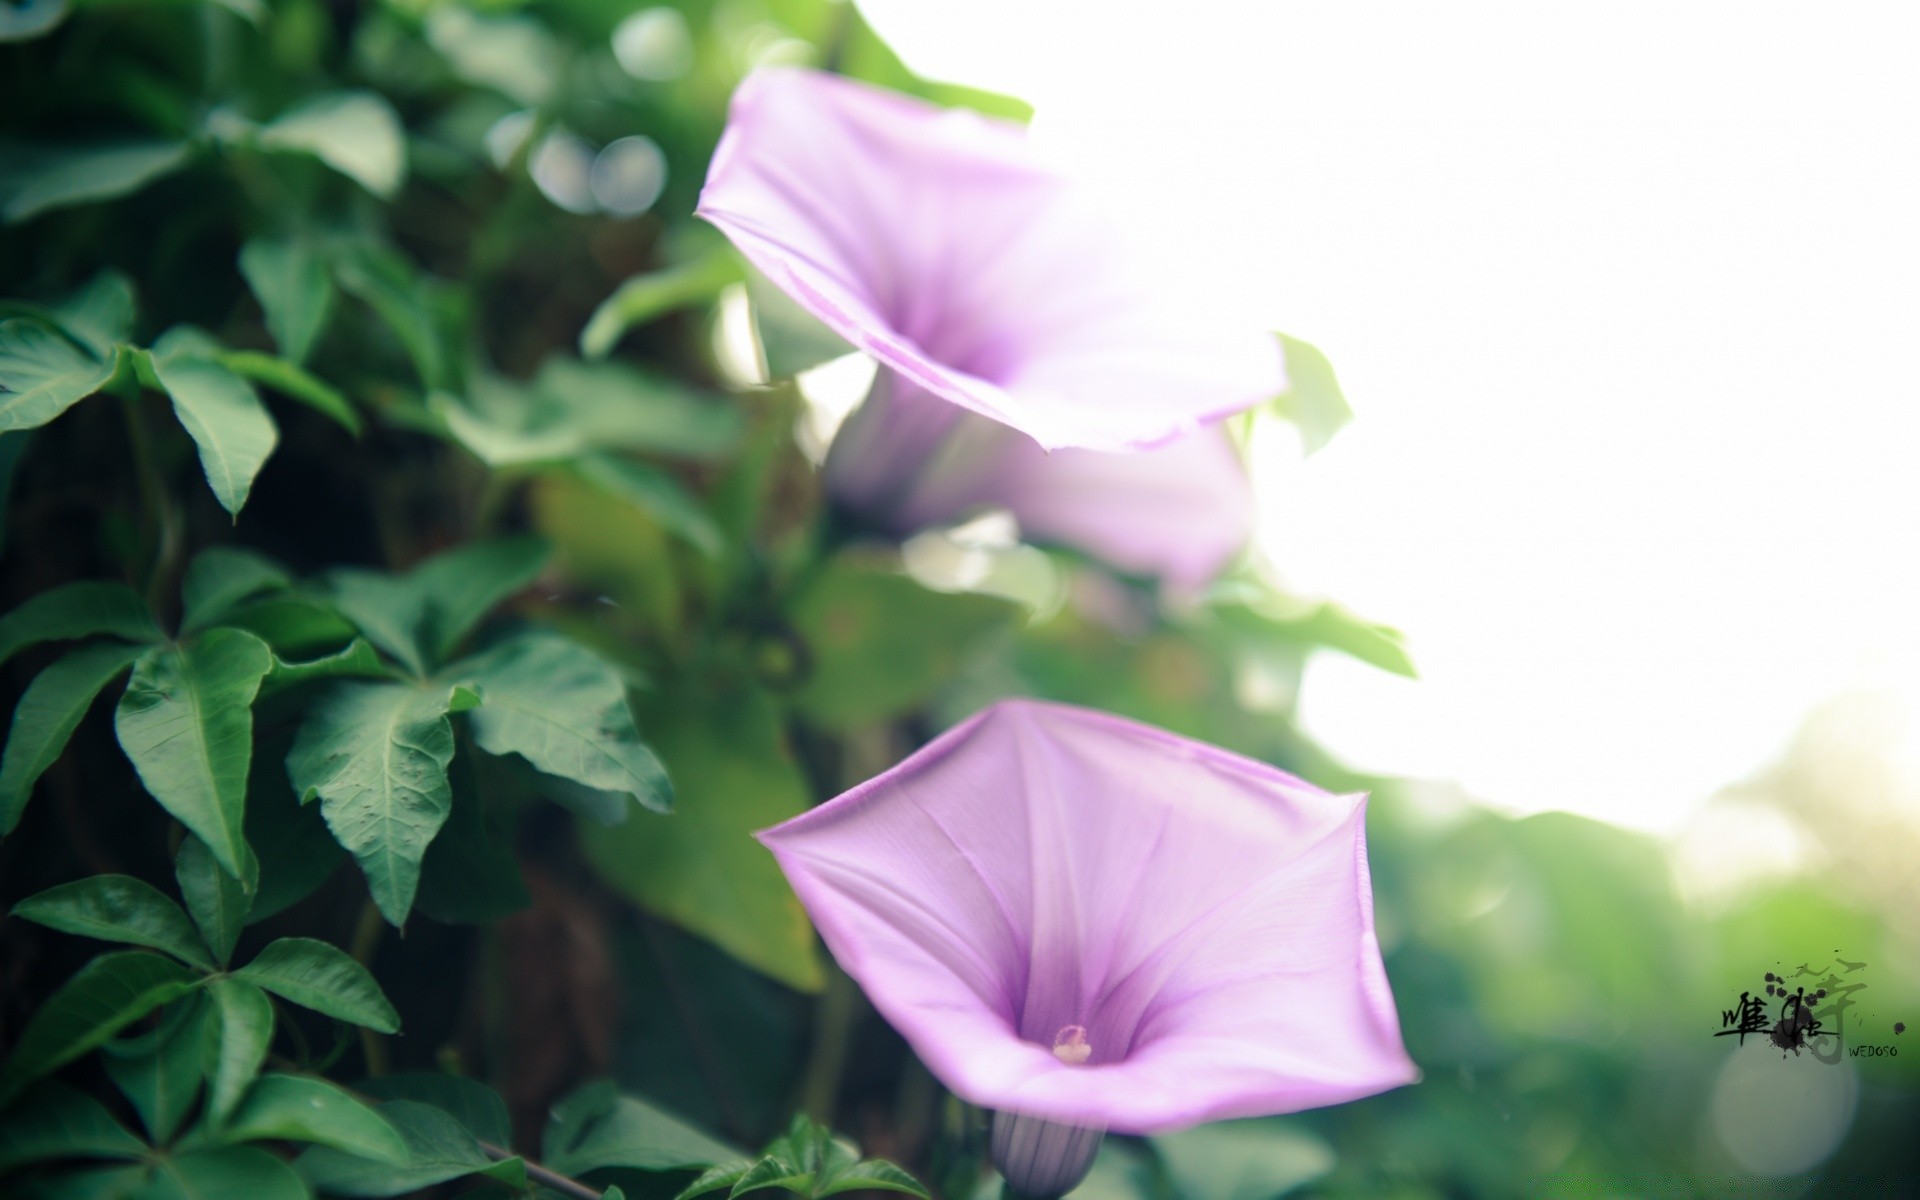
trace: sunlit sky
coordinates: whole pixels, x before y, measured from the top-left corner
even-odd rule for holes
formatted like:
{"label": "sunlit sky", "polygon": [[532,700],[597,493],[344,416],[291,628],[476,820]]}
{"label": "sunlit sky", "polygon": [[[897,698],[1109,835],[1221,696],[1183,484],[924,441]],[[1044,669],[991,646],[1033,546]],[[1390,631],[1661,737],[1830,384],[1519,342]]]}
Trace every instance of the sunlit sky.
{"label": "sunlit sky", "polygon": [[1814,702],[1866,680],[1920,680],[1920,573],[1915,570],[1920,402],[1920,4],[1449,4],[1063,3],[1056,0],[866,0],[868,18],[920,74],[1017,93],[1036,105],[1035,137],[1103,188],[1120,216],[1179,258],[1192,286],[1229,297],[1248,318],[1316,342],[1334,362],[1359,420],[1303,468],[1264,464],[1269,549],[1294,587],[1330,595],[1407,631],[1424,678],[1413,684],[1331,656],[1315,660],[1303,693],[1303,720],[1335,752],[1361,768],[1458,780],[1482,799],[1516,810],[1568,808],[1647,828],[1670,829],[1717,788],[1767,763]]}

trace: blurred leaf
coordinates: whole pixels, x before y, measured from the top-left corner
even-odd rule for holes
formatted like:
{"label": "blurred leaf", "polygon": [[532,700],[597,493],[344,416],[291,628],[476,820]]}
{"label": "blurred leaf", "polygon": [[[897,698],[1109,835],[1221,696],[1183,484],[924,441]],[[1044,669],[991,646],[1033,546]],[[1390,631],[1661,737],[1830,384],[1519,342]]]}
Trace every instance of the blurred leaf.
{"label": "blurred leaf", "polygon": [[140,1159],[149,1151],[146,1143],[122,1126],[100,1102],[85,1093],[55,1081],[47,1081],[31,1089],[0,1115],[0,1176],[32,1163],[73,1158]]}
{"label": "blurred leaf", "polygon": [[200,551],[187,568],[182,586],[183,617],[182,630],[186,633],[206,626],[222,618],[241,601],[264,592],[282,589],[290,585],[290,579],[279,566],[252,552],[231,547],[213,546]]}
{"label": "blurred leaf", "polygon": [[151,1140],[159,1146],[170,1141],[198,1099],[202,1083],[201,1057],[202,1033],[206,1011],[198,995],[189,995],[164,1010],[158,1029],[126,1043],[109,1040],[101,1046],[103,1069],[138,1112]]}
{"label": "blurred leaf", "polygon": [[308,1150],[295,1161],[299,1172],[315,1189],[348,1197],[392,1197],[494,1167],[473,1136],[454,1117],[436,1107],[410,1100],[393,1100],[377,1105],[377,1112],[397,1131],[405,1146],[406,1158],[399,1166],[324,1146]]}
{"label": "blurred leaf", "polygon": [[96,275],[86,284],[51,308],[48,313],[70,337],[80,342],[98,358],[110,361],[117,347],[132,337],[136,311],[136,302],[132,284],[124,274],[114,270],[105,270]]}
{"label": "blurred leaf", "polygon": [[236,517],[245,503],[259,471],[278,444],[278,430],[251,384],[212,359],[183,354],[168,356],[156,351],[151,359],[154,373],[172,401],[177,417],[197,446],[208,482],[224,509]]}
{"label": "blurred leaf", "polygon": [[747,289],[769,380],[789,379],[801,372],[854,352],[853,346],[757,271],[748,270]]}
{"label": "blurred leaf", "polygon": [[345,648],[317,658],[299,661],[289,661],[276,655],[273,668],[266,682],[269,687],[280,688],[313,681],[342,678],[394,679],[396,673],[382,660],[366,640],[356,637]]}
{"label": "blurred leaf", "polygon": [[435,1106],[453,1116],[477,1139],[502,1146],[508,1145],[512,1138],[509,1117],[505,1101],[489,1087],[472,1079],[438,1072],[403,1072],[367,1079],[356,1085],[359,1091],[377,1100],[407,1100]]}
{"label": "blurred leaf", "polygon": [[82,1168],[55,1175],[33,1175],[21,1180],[8,1200],[134,1200],[145,1195],[151,1168],[145,1165]]}
{"label": "blurred leaf", "polygon": [[810,667],[792,701],[812,722],[832,730],[853,730],[891,718],[928,699],[939,686],[956,675],[969,651],[984,637],[1013,625],[1024,611],[1014,602],[977,594],[936,592],[887,567],[840,559],[825,568],[792,603],[789,617],[811,656]]}
{"label": "blurred leaf", "polygon": [[259,129],[258,142],[269,149],[309,152],[334,169],[351,178],[382,199],[393,199],[406,175],[405,135],[398,115],[384,97],[370,91],[336,92],[312,98]]}
{"label": "blurred leaf", "polygon": [[415,674],[426,674],[428,663],[422,640],[422,626],[426,619],[426,602],[417,587],[404,577],[356,569],[338,569],[327,575],[326,586],[329,600],[367,639],[400,661],[402,665]]}
{"label": "blurred leaf", "polygon": [[206,843],[223,868],[251,890],[257,881],[257,864],[242,832],[252,729],[251,704],[262,680],[272,666],[272,651],[255,635],[231,628],[216,628],[184,646],[155,648],[139,661],[116,711],[116,733],[150,795]]}
{"label": "blurred leaf", "polygon": [[300,1005],[347,1022],[390,1034],[399,1031],[399,1016],[367,970],[333,945],[305,938],[282,938],[266,946],[252,962],[232,974],[234,978],[245,980]]}
{"label": "blurred leaf", "polygon": [[38,674],[21,697],[0,760],[0,836],[13,832],[39,778],[58,758],[100,691],[130,667],[145,651],[144,647],[110,643],[80,647]]}
{"label": "blurred leaf", "polygon": [[412,905],[423,855],[449,815],[452,794],[446,773],[454,751],[445,689],[386,683],[337,684],[308,711],[287,761],[290,780],[303,803],[318,795],[326,822],[337,840],[354,855],[383,914],[395,926],[403,924]]}
{"label": "blurred leaf", "polygon": [[333,278],[340,288],[368,305],[399,339],[425,386],[431,390],[447,383],[447,360],[432,294],[412,264],[396,251],[376,243],[359,243],[340,248],[331,259]]}
{"label": "blurred leaf", "polygon": [[644,1100],[617,1095],[611,1082],[592,1083],[555,1105],[542,1143],[546,1166],[571,1176],[610,1167],[660,1171],[702,1168],[738,1157],[738,1151]]}
{"label": "blurred leaf", "polygon": [[280,1140],[312,1143],[346,1151],[361,1158],[397,1165],[407,1164],[410,1150],[397,1131],[381,1115],[340,1088],[317,1078],[277,1073],[260,1076],[224,1128],[221,1136],[227,1141]]}
{"label": "blurred leaf", "polygon": [[142,1200],[309,1200],[308,1190],[298,1175],[284,1161],[261,1149],[244,1145],[186,1153],[160,1159],[151,1183],[141,1194]]}
{"label": "blurred leaf", "polygon": [[582,480],[636,508],[707,555],[717,557],[723,550],[724,536],[715,520],[702,503],[691,496],[671,475],[657,467],[607,455],[586,455],[573,464],[574,473]]}
{"label": "blurred leaf", "polygon": [[95,360],[59,334],[32,319],[16,318],[0,322],[0,388],[0,432],[35,428],[55,419],[78,401],[97,392],[113,378],[118,360],[114,355]]}
{"label": "blurred leaf", "polygon": [[713,300],[724,288],[745,279],[738,257],[730,250],[719,249],[696,260],[629,278],[594,311],[579,337],[580,354],[587,359],[603,359],[628,330],[673,310]]}
{"label": "blurred leaf", "polygon": [[1266,1200],[1286,1194],[1327,1173],[1336,1163],[1334,1152],[1323,1139],[1282,1120],[1221,1122],[1151,1139],[1152,1148],[1166,1166],[1170,1182],[1182,1200]]}
{"label": "blurred leaf", "polygon": [[68,0],[11,0],[0,7],[0,44],[29,40],[46,35],[59,25],[67,16],[69,9]]}
{"label": "blurred leaf", "polygon": [[497,378],[478,377],[467,404],[436,397],[436,408],[456,438],[481,460],[492,466],[566,462],[596,449],[642,451],[701,459],[723,456],[740,441],[741,415],[733,405],[662,376],[619,363],[555,357],[547,359],[530,387]]}
{"label": "blurred leaf", "polygon": [[288,592],[267,596],[245,603],[228,614],[222,624],[248,630],[267,641],[277,653],[297,656],[330,653],[354,637],[356,630],[332,604],[313,595]]}
{"label": "blurred leaf", "polygon": [[296,365],[305,362],[313,344],[324,327],[334,299],[334,288],[323,253],[312,240],[299,237],[250,239],[241,249],[238,265],[265,316],[266,323],[282,355]]}
{"label": "blurred leaf", "polygon": [[603,879],[643,907],[717,943],[745,963],[797,989],[816,992],[825,982],[812,928],[776,863],[749,835],[807,809],[809,795],[805,781],[784,743],[777,709],[765,695],[750,692],[731,697],[679,696],[649,712],[648,727],[675,782],[678,804],[673,819],[582,830],[582,847]]}
{"label": "blurred leaf", "polygon": [[39,593],[0,618],[0,664],[21,650],[44,641],[67,640],[103,635],[139,642],[158,641],[163,637],[145,601],[126,584],[97,581],[83,581],[62,585]]}
{"label": "blurred leaf", "polygon": [[191,836],[183,840],[175,860],[175,877],[194,925],[220,967],[225,967],[231,957],[240,932],[246,923],[251,906],[246,892],[235,879],[222,870],[207,845],[200,838]]}
{"label": "blurred leaf", "polygon": [[102,1044],[122,1028],[194,988],[197,979],[192,972],[164,957],[139,951],[107,953],[92,960],[38,1008],[23,1029],[10,1057],[0,1067],[0,1105],[12,1100],[28,1084]]}
{"label": "blurred leaf", "polygon": [[47,147],[16,143],[0,146],[0,221],[18,223],[51,209],[117,198],[131,193],[181,168],[189,159],[189,147],[185,142],[156,140]]}
{"label": "blurred leaf", "polygon": [[1272,402],[1273,411],[1297,425],[1305,452],[1310,454],[1321,448],[1352,419],[1353,413],[1339,387],[1330,363],[1316,347],[1283,334],[1279,334],[1289,382],[1288,389]]}
{"label": "blurred leaf", "polygon": [[200,1066],[210,1085],[208,1110],[214,1124],[224,1121],[244,1097],[266,1059],[275,1025],[275,1017],[271,1002],[261,988],[240,978],[222,977],[210,981],[206,988],[211,1007],[202,1044]]}
{"label": "blurred leaf", "polygon": [[1215,610],[1237,628],[1260,637],[1277,637],[1304,645],[1334,649],[1366,663],[1409,678],[1417,678],[1417,672],[1405,646],[1405,636],[1392,627],[1366,620],[1330,601],[1311,605],[1269,595],[1252,599],[1243,607],[1224,605]]}
{"label": "blurred leaf", "polygon": [[445,826],[425,852],[415,907],[436,920],[454,924],[475,924],[493,921],[532,904],[508,835],[490,828],[480,795],[472,783],[471,751],[454,763],[449,775],[452,786],[451,812]]}
{"label": "blurred leaf", "polygon": [[70,934],[107,941],[158,949],[205,971],[216,967],[181,907],[149,884],[124,875],[96,875],[48,889],[18,902],[10,915]]}
{"label": "blurred leaf", "polygon": [[271,388],[325,415],[357,437],[363,430],[362,420],[342,393],[289,360],[250,350],[222,351],[214,361],[236,375]]}
{"label": "blurred leaf", "polygon": [[530,631],[457,665],[452,671],[480,686],[485,701],[468,716],[473,738],[480,747],[495,755],[519,754],[538,770],[599,790],[625,792],[642,806],[664,813],[672,808],[672,788],[654,753],[640,739],[627,702],[625,684],[618,671],[584,647],[552,633]]}

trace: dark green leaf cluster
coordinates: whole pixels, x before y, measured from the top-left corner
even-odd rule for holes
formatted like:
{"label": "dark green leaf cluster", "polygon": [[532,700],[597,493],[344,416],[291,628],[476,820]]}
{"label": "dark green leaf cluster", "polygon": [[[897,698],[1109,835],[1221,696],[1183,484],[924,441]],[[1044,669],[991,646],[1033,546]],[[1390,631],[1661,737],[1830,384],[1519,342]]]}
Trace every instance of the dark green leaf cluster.
{"label": "dark green leaf cluster", "polygon": [[813,1200],[849,1191],[899,1192],[930,1200],[928,1190],[905,1171],[889,1161],[860,1159],[858,1147],[802,1115],[795,1118],[786,1135],[770,1143],[758,1158],[733,1161],[710,1168],[679,1193],[675,1200],[686,1200],[724,1190],[730,1198],[774,1187]]}

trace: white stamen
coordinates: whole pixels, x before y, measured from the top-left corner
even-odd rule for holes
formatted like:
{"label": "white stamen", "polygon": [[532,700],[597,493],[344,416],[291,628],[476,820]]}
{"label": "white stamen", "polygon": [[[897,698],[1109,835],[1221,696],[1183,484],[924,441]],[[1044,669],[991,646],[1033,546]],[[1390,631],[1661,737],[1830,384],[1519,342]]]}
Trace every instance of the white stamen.
{"label": "white stamen", "polygon": [[1056,1037],[1052,1053],[1063,1062],[1072,1065],[1083,1065],[1089,1060],[1092,1050],[1085,1027],[1080,1025],[1068,1025],[1060,1030]]}

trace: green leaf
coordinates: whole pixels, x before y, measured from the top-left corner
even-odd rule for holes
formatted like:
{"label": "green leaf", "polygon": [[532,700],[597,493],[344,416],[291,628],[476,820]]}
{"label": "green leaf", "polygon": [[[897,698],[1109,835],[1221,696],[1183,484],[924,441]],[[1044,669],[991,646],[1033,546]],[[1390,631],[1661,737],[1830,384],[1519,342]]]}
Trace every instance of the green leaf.
{"label": "green leaf", "polygon": [[978,594],[936,592],[889,568],[840,558],[831,564],[793,602],[788,616],[811,654],[811,669],[792,701],[809,720],[832,731],[847,731],[870,726],[900,714],[927,700],[940,685],[950,680],[983,638],[1012,626],[1023,610],[1014,602]]}
{"label": "green leaf", "polygon": [[1417,678],[1417,671],[1406,647],[1404,635],[1396,629],[1361,617],[1332,602],[1306,603],[1268,594],[1253,597],[1243,606],[1223,606],[1218,610],[1224,619],[1255,638],[1278,639],[1296,644],[1334,649],[1366,663],[1409,678]]}
{"label": "green leaf", "polygon": [[109,874],[89,877],[43,891],[20,901],[11,911],[13,916],[70,934],[160,950],[203,970],[213,970],[215,965],[180,906],[153,887],[129,876]]}
{"label": "green leaf", "polygon": [[197,981],[193,972],[165,958],[138,950],[105,954],[88,963],[40,1007],[28,1021],[10,1057],[0,1068],[0,1105],[8,1102],[30,1083],[102,1044],[125,1026],[192,989]]}
{"label": "green leaf", "polygon": [[787,1158],[769,1155],[760,1159],[735,1181],[729,1191],[729,1199],[759,1190],[776,1187],[795,1192],[803,1196],[811,1195],[812,1175]]}
{"label": "green leaf", "polygon": [[417,586],[407,578],[356,569],[343,569],[330,572],[326,580],[327,595],[338,611],[372,642],[417,675],[427,671],[427,657],[422,642],[422,627],[426,620],[426,603]]}
{"label": "green leaf", "polygon": [[582,828],[580,842],[601,878],[638,904],[716,943],[744,963],[802,991],[818,991],[825,981],[812,928],[775,861],[749,835],[806,810],[811,794],[784,741],[779,711],[769,698],[756,692],[729,697],[678,696],[648,713],[648,727],[675,782],[679,805],[670,821],[630,821],[616,828]]}
{"label": "green leaf", "polygon": [[55,419],[78,401],[97,392],[113,378],[118,358],[93,359],[64,337],[33,319],[16,318],[0,321],[0,388],[0,432],[35,428]]}
{"label": "green leaf", "polygon": [[8,1200],[132,1200],[145,1195],[151,1168],[145,1165],[82,1168],[55,1175],[32,1175],[21,1180]]}
{"label": "green leaf", "polygon": [[397,926],[403,923],[413,903],[422,858],[451,811],[452,798],[447,769],[455,750],[447,713],[449,697],[444,689],[396,684],[338,684],[310,708],[287,760],[289,778],[303,802],[318,795],[324,816],[337,841],[354,855],[384,916]]}
{"label": "green leaf", "polygon": [[270,688],[278,689],[313,681],[346,678],[392,679],[397,676],[366,640],[357,637],[342,649],[313,659],[289,661],[276,655],[273,668],[265,684]]}
{"label": "green leaf", "polygon": [[50,209],[112,199],[135,192],[155,180],[180,169],[189,159],[189,145],[176,141],[131,141],[54,147],[14,146],[0,163],[0,221],[19,223]]}
{"label": "green leaf", "polygon": [[296,590],[266,595],[238,606],[221,623],[253,632],[268,642],[278,654],[297,656],[331,653],[354,637],[358,630],[328,601]]}
{"label": "green leaf", "polygon": [[405,137],[399,117],[385,98],[372,92],[350,91],[316,96],[259,129],[258,142],[266,148],[310,153],[382,199],[393,199],[406,175]]}
{"label": "green leaf", "polygon": [[140,1115],[153,1143],[163,1144],[171,1139],[198,1099],[202,1083],[201,1049],[205,1010],[198,995],[189,995],[169,1006],[156,1030],[127,1042],[108,1041],[102,1045],[102,1067]]}
{"label": "green leaf", "polygon": [[817,1199],[850,1191],[880,1190],[904,1193],[930,1200],[929,1192],[918,1180],[897,1165],[883,1160],[862,1160],[824,1182],[817,1180],[811,1195]]}
{"label": "green leaf", "polygon": [[238,978],[224,977],[209,981],[206,990],[211,1006],[200,1053],[200,1067],[210,1084],[209,1111],[215,1125],[226,1119],[240,1102],[266,1059],[275,1025],[272,1003],[259,986]]}
{"label": "green leaf", "polygon": [[758,1160],[744,1159],[720,1164],[705,1171],[675,1196],[674,1200],[692,1200],[696,1197],[724,1189],[729,1191],[754,1168]]}
{"label": "green leaf", "polygon": [[347,1022],[390,1034],[399,1031],[399,1016],[367,970],[333,945],[305,938],[283,938],[268,944],[252,962],[234,973],[234,978],[245,980],[300,1005]]}
{"label": "green leaf", "polygon": [[758,271],[748,271],[747,289],[770,380],[789,379],[800,372],[854,352],[855,348]]}
{"label": "green leaf", "polygon": [[505,1147],[512,1139],[509,1114],[504,1100],[490,1088],[472,1079],[438,1072],[401,1072],[365,1080],[356,1085],[359,1091],[377,1100],[409,1100],[431,1105],[452,1115],[477,1139]]}
{"label": "green leaf", "polygon": [[260,1077],[228,1121],[221,1135],[226,1141],[271,1140],[299,1141],[334,1147],[363,1158],[396,1165],[408,1162],[408,1147],[399,1134],[380,1114],[339,1088],[320,1079],[286,1074],[270,1074]]}
{"label": "green leaf", "polygon": [[280,590],[292,584],[284,570],[265,558],[249,551],[230,547],[209,547],[196,555],[186,571],[182,586],[183,616],[182,629],[187,632],[207,626],[223,617],[240,602],[264,592]]}
{"label": "green leaf", "polygon": [[651,1104],[635,1097],[609,1096],[612,1084],[590,1085],[555,1107],[543,1143],[547,1166],[570,1176],[610,1167],[657,1171],[704,1168],[738,1158],[738,1150]]}
{"label": "green leaf", "polygon": [[[304,363],[313,344],[325,326],[335,294],[325,257],[313,241],[303,238],[256,238],[243,245],[239,258],[240,269],[261,308],[278,349],[293,364]],[[348,413],[356,426],[358,417]]]}
{"label": "green leaf", "polygon": [[531,585],[551,556],[551,547],[539,537],[525,536],[470,543],[420,562],[407,577],[424,601],[423,637],[434,659],[445,658],[484,616],[505,599]]}
{"label": "green leaf", "polygon": [[671,809],[672,790],[654,753],[641,741],[628,706],[624,681],[617,670],[582,646],[549,632],[531,632],[517,637],[451,669],[480,687],[485,701],[468,716],[475,743],[493,755],[519,754],[538,770],[594,789],[627,793],[642,805],[660,812]]}
{"label": "green leaf", "polygon": [[253,698],[274,660],[266,644],[252,634],[232,628],[216,628],[184,646],[156,648],[140,660],[115,714],[118,738],[150,794],[206,843],[224,869],[251,889],[256,879],[256,863],[243,835],[244,806],[251,747]]}
{"label": "green leaf", "polygon": [[385,245],[364,243],[343,248],[332,259],[333,277],[339,288],[366,303],[397,337],[413,363],[422,383],[431,390],[447,383],[447,359],[432,291],[408,260]]}
{"label": "green leaf", "polygon": [[1335,1166],[1335,1154],[1323,1139],[1282,1119],[1220,1122],[1150,1139],[1154,1151],[1165,1166],[1169,1182],[1182,1200],[1271,1200],[1324,1175]]}
{"label": "green leaf", "polygon": [[327,827],[317,805],[301,805],[291,790],[284,764],[293,730],[272,744],[260,744],[251,777],[245,831],[261,865],[260,885],[253,897],[247,923],[256,924],[274,916],[314,893],[331,876],[346,856]]}
{"label": "green leaf", "polygon": [[479,791],[474,786],[470,752],[453,765],[449,776],[453,786],[452,810],[446,825],[428,849],[422,864],[416,907],[434,919],[451,924],[475,924],[493,921],[529,906],[531,902],[507,832],[490,828]]}
{"label": "green leaf", "polygon": [[578,432],[586,447],[642,451],[701,459],[722,457],[738,445],[744,427],[739,408],[720,397],[692,389],[669,377],[613,361],[587,362],[566,357],[551,357],[542,364],[532,385],[536,396],[563,425]]}
{"label": "green leaf", "polygon": [[39,1162],[79,1158],[136,1160],[146,1156],[148,1145],[120,1124],[100,1102],[83,1092],[52,1080],[31,1089],[0,1116],[0,1177],[9,1174],[22,1166]]}
{"label": "green leaf", "polygon": [[212,359],[189,356],[163,356],[156,353],[152,359],[155,375],[172,400],[177,417],[198,446],[202,466],[212,490],[224,508],[235,517],[245,503],[258,472],[278,444],[278,429],[250,383]]}
{"label": "green leaf", "polygon": [[481,1149],[475,1138],[452,1116],[438,1108],[409,1100],[392,1100],[379,1105],[377,1110],[404,1140],[407,1158],[398,1166],[328,1147],[317,1147],[302,1154],[295,1164],[301,1175],[317,1190],[349,1197],[388,1197],[491,1169],[495,1165]]}
{"label": "green leaf", "polygon": [[362,420],[343,394],[332,386],[289,360],[250,350],[221,351],[214,360],[237,375],[275,390],[327,416],[356,436],[364,430]]}
{"label": "green leaf", "polygon": [[190,1152],[160,1160],[150,1186],[141,1195],[141,1200],[309,1200],[308,1188],[291,1166],[266,1151],[247,1145]]}
{"label": "green leaf", "polygon": [[127,342],[133,334],[136,306],[132,284],[125,275],[113,270],[105,270],[96,275],[78,290],[51,308],[50,314],[70,336],[84,345],[99,359],[111,360],[118,345]]}
{"label": "green leaf", "polygon": [[238,881],[223,870],[206,844],[200,838],[191,836],[183,840],[175,860],[175,878],[193,922],[205,944],[222,968],[229,962],[240,932],[246,923],[251,905],[247,894]]}
{"label": "green leaf", "polygon": [[1279,333],[1289,382],[1288,389],[1273,401],[1274,411],[1294,423],[1299,429],[1303,447],[1309,455],[1324,446],[1353,416],[1327,358],[1314,346]]}
{"label": "green leaf", "polygon": [[69,9],[68,0],[14,0],[6,5],[0,5],[0,44],[30,40],[48,34],[67,17]]}
{"label": "green leaf", "polygon": [[724,548],[724,536],[712,514],[671,475],[658,467],[608,455],[591,454],[574,461],[571,469],[580,479],[638,509],[707,555],[718,557]]}
{"label": "green leaf", "polygon": [[579,337],[580,354],[587,359],[603,359],[629,329],[672,311],[713,300],[729,285],[744,281],[745,275],[736,253],[723,247],[695,261],[629,278],[594,311]]}
{"label": "green leaf", "polygon": [[145,647],[108,644],[81,647],[43,670],[28,687],[16,709],[0,763],[0,836],[15,829],[39,777],[58,760],[72,734],[100,692],[145,652]]}
{"label": "green leaf", "polygon": [[159,641],[163,636],[143,598],[126,584],[98,581],[81,581],[56,587],[38,594],[0,618],[0,664],[26,647],[47,641],[76,639],[102,635],[138,642]]}

